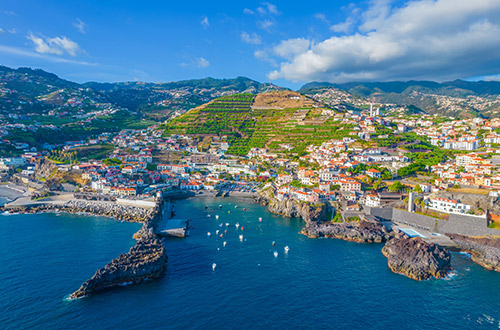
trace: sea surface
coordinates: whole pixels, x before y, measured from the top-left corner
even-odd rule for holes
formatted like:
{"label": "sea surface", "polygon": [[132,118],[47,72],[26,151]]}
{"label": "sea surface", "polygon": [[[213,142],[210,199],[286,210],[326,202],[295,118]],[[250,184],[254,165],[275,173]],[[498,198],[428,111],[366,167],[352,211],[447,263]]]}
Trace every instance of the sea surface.
{"label": "sea surface", "polygon": [[[165,240],[169,258],[166,276],[159,280],[112,290],[74,301],[64,299],[74,291],[98,269],[133,245],[132,234],[139,229],[139,224],[118,222],[106,218],[66,214],[0,215],[0,329],[291,329],[359,329],[467,329],[500,328],[500,273],[488,271],[473,263],[464,254],[452,253],[453,275],[446,279],[417,282],[391,272],[381,251],[382,245],[367,245],[328,239],[310,239],[298,233],[302,226],[301,220],[274,216],[248,198],[192,198],[175,202],[176,218],[190,218],[193,227],[188,238]],[[216,235],[216,230],[228,233],[221,238]],[[289,252],[285,254],[284,246],[289,246]]]}

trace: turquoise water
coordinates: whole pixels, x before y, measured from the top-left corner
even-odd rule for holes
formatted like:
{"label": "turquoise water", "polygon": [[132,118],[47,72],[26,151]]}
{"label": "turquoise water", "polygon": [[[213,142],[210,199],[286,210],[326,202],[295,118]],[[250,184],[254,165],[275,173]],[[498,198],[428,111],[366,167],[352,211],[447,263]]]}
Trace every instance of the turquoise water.
{"label": "turquoise water", "polygon": [[[366,245],[326,239],[313,240],[298,234],[302,225],[300,220],[274,216],[249,200],[232,198],[200,198],[175,202],[176,217],[192,219],[191,235],[185,239],[172,239],[165,242],[169,257],[167,275],[160,280],[113,290],[75,301],[65,301],[64,297],[73,291],[98,268],[134,244],[131,235],[140,227],[136,224],[122,223],[95,217],[47,214],[0,216],[0,329],[69,329],[140,329],[147,328],[198,329],[295,329],[318,328],[423,329],[463,329],[498,328],[500,321],[500,274],[485,270],[472,262],[464,255],[453,253],[454,275],[448,279],[417,282],[390,272],[386,259],[380,252],[382,245]],[[227,222],[231,223],[224,239],[214,235]],[[236,221],[244,227],[244,231],[235,229]],[[286,245],[290,247],[288,255],[283,251]],[[240,243],[239,234],[244,234],[244,241]]]}

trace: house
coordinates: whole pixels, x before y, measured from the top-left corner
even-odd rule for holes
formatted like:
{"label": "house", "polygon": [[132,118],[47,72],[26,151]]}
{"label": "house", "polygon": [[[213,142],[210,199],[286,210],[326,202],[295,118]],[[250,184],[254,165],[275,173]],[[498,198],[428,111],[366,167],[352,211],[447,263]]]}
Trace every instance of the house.
{"label": "house", "polygon": [[381,178],[381,172],[377,170],[372,168],[373,169],[370,169],[365,172],[369,177],[374,178]]}
{"label": "house", "polygon": [[365,205],[371,207],[376,207],[380,206],[380,200],[379,195],[375,194],[370,194],[365,197]]}
{"label": "house", "polygon": [[448,213],[464,213],[470,211],[470,205],[462,203],[457,200],[455,200],[444,198],[439,197],[435,198],[429,198],[429,208],[435,210]]}

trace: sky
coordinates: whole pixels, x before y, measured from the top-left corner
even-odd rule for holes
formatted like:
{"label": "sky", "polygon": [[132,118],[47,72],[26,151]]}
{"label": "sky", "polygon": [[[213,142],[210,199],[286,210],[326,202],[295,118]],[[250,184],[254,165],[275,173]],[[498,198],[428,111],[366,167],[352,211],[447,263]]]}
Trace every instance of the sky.
{"label": "sky", "polygon": [[74,0],[0,0],[0,65],[39,68],[76,82],[95,81],[105,82],[126,81],[164,82],[208,77],[229,78],[244,76],[263,82],[269,82],[296,89],[309,81],[327,81],[337,83],[360,81],[426,80],[447,81],[456,79],[477,80],[500,80],[500,0],[442,0],[288,1],[190,1]]}

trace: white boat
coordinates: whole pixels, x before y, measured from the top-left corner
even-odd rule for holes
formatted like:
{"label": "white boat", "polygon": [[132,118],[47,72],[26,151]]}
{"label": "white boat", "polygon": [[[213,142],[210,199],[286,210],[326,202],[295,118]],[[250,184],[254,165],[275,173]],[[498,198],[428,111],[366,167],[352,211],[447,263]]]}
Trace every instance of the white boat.
{"label": "white boat", "polygon": [[279,257],[278,256],[278,251],[275,250],[273,253],[275,258]]}
{"label": "white boat", "polygon": [[215,218],[218,219],[219,219],[219,215],[216,215]]}
{"label": "white boat", "polygon": [[227,242],[225,240],[223,243],[223,247],[226,247]]}
{"label": "white boat", "polygon": [[236,223],[235,225],[236,229],[238,229],[240,225],[238,224],[240,223]]}
{"label": "white boat", "polygon": [[219,233],[219,230],[216,230],[216,235],[220,234]]}
{"label": "white boat", "polygon": [[222,208],[222,205],[219,205],[219,208]]}
{"label": "white boat", "polygon": [[288,253],[289,249],[289,247],[287,246],[284,247],[285,253]]}
{"label": "white boat", "polygon": [[212,216],[209,214],[208,213],[207,218],[210,218]]}
{"label": "white boat", "polygon": [[238,208],[237,204],[235,207],[236,208]]}
{"label": "white boat", "polygon": [[259,222],[262,222],[262,217],[259,217]]}
{"label": "white boat", "polygon": [[239,235],[239,240],[242,241],[243,241],[244,236],[243,235]]}
{"label": "white boat", "polygon": [[212,266],[212,270],[215,271],[216,267],[216,263],[213,263]]}
{"label": "white boat", "polygon": [[225,223],[226,227],[229,227],[230,224],[229,223]]}
{"label": "white boat", "polygon": [[209,232],[207,232],[207,236],[209,236],[210,238],[211,234],[210,232]]}

